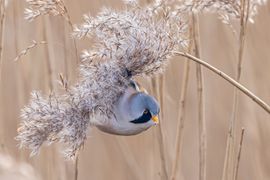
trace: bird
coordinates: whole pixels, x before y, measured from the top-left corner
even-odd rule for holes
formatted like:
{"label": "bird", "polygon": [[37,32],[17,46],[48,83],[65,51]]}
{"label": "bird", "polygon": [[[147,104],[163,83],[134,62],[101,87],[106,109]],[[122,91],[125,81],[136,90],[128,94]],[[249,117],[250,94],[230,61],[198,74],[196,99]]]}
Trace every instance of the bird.
{"label": "bird", "polygon": [[[109,123],[105,123],[96,125],[97,128],[104,132],[117,135],[124,135],[126,136],[139,134],[140,133],[159,123],[158,115],[160,111],[160,107],[158,102],[153,96],[149,95],[145,89],[141,85],[135,81],[131,80],[129,85],[116,103],[113,109],[115,115],[114,118],[109,121]],[[97,122],[102,122],[101,120]]]}

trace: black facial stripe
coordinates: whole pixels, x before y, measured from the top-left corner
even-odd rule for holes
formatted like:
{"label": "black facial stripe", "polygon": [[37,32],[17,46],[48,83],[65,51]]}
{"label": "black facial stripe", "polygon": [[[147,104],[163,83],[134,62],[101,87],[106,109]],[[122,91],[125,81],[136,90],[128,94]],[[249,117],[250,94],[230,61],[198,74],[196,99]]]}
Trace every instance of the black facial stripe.
{"label": "black facial stripe", "polygon": [[130,121],[131,122],[135,124],[140,124],[148,122],[151,118],[151,114],[149,111],[145,114],[144,112],[142,116],[137,119]]}

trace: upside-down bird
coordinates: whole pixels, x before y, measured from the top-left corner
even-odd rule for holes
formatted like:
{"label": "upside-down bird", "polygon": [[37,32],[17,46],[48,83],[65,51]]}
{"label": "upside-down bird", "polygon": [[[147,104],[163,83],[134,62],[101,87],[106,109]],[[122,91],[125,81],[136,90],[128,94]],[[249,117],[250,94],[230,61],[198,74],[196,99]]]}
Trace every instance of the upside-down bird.
{"label": "upside-down bird", "polygon": [[146,130],[152,126],[158,123],[158,114],[160,109],[158,103],[155,98],[140,90],[136,82],[131,81],[130,86],[127,87],[122,95],[120,96],[113,109],[114,115],[115,113],[115,118],[110,119],[107,123],[103,123],[99,125],[95,125],[101,130],[108,133],[120,135],[134,135]]}
{"label": "upside-down bird", "polygon": [[125,10],[118,12],[113,10],[107,9],[102,10],[96,17],[84,16],[84,23],[78,26],[75,26],[73,35],[78,38],[89,37],[94,39],[94,44],[89,51],[85,51],[82,56],[80,71],[80,78],[76,84],[66,89],[65,94],[60,94],[52,93],[47,97],[38,92],[33,92],[29,104],[23,108],[21,115],[22,120],[18,129],[18,139],[22,147],[26,147],[32,150],[32,154],[37,153],[43,143],[63,142],[66,146],[66,155],[73,158],[76,153],[83,145],[87,137],[89,126],[96,127],[101,130],[108,133],[120,135],[134,135],[144,131],[158,123],[158,115],[160,111],[159,105],[156,99],[145,91],[134,79],[137,76],[151,76],[163,71],[168,59],[172,56],[172,51],[177,49],[181,40],[177,33],[181,32],[182,24],[169,17],[168,12],[165,19],[153,12],[158,10],[158,7],[153,9],[149,8],[142,8],[134,5]]}

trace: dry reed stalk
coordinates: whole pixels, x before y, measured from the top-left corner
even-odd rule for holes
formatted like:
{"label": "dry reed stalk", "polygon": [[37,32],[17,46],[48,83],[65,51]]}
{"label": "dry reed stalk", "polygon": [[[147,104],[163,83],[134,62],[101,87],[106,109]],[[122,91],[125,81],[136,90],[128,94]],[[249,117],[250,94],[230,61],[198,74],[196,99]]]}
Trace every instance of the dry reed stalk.
{"label": "dry reed stalk", "polygon": [[[198,111],[199,131],[199,180],[206,180],[206,145],[207,147],[206,140],[206,131],[204,113],[204,95],[203,74],[202,69],[200,64],[196,64],[197,87],[198,99]],[[195,56],[199,58],[201,57],[200,53],[199,26],[198,18],[196,14],[192,13],[193,34]]]}
{"label": "dry reed stalk", "polygon": [[246,95],[256,103],[269,114],[270,114],[270,106],[265,102],[249,90],[244,86],[229,76],[225,73],[215,67],[204,61],[190,54],[183,52],[173,51],[174,54],[180,56],[185,57],[195,62],[200,64],[206,68],[210,70],[221,77],[232,85],[238,89]]}
{"label": "dry reed stalk", "polygon": [[[164,99],[164,90],[165,92],[164,87],[164,74],[162,74],[160,75],[159,76],[158,80],[159,84],[158,82],[159,88],[159,92],[158,90],[159,94],[159,100],[161,109],[163,109],[164,105],[163,107]],[[164,117],[164,110],[160,112],[160,116],[162,120]]]}
{"label": "dry reed stalk", "polygon": [[[2,67],[2,61],[3,61],[2,59],[3,45],[2,46],[3,38],[3,30],[4,26],[5,12],[5,5],[4,7],[5,2],[4,1],[6,0],[1,0],[0,3],[0,44],[1,42],[0,47],[0,85],[1,83]],[[1,145],[2,147],[2,144]]]}
{"label": "dry reed stalk", "polygon": [[229,160],[230,154],[230,152],[232,148],[231,146],[232,144],[230,141],[230,139],[233,139],[229,137],[231,136],[230,133],[231,132],[228,132],[228,136],[226,146],[225,154],[225,158],[223,168],[222,176],[222,180],[225,180],[227,176],[228,168],[229,164],[230,164]]}
{"label": "dry reed stalk", "polygon": [[[73,23],[72,23],[70,15],[65,3],[63,3],[65,2],[60,0],[59,3],[61,3],[61,6],[64,13],[62,14],[61,14],[64,19],[65,19],[68,24],[72,33],[73,30]],[[79,61],[78,50],[76,41],[74,37],[71,37],[72,39],[73,44],[76,57],[76,63],[79,64]],[[66,64],[66,61],[65,62]]]}
{"label": "dry reed stalk", "polygon": [[[66,19],[68,23],[72,33],[73,31],[73,24],[70,17],[69,13],[66,7],[66,5],[63,6],[65,11],[66,17]],[[72,37],[72,40],[75,52],[76,58],[76,63],[79,64],[80,60],[79,62],[78,50],[76,41],[74,37]]]}
{"label": "dry reed stalk", "polygon": [[0,30],[0,44],[1,42],[0,47],[0,81],[1,83],[2,75],[2,70],[3,56],[3,52],[4,38],[4,34],[5,18],[5,0],[1,0],[0,9],[0,27],[1,25]]}
{"label": "dry reed stalk", "polygon": [[[19,54],[19,45],[21,40],[20,36],[19,22],[18,16],[22,15],[17,13],[21,10],[18,9],[21,9],[22,3],[12,3],[13,7],[13,13],[12,15],[13,19],[14,37],[14,42],[15,46],[14,50],[16,54]],[[23,89],[23,90],[19,88],[17,89],[19,96],[18,94],[19,100],[19,104],[23,104],[27,100],[28,94],[29,90],[28,92],[29,83],[30,83],[27,78],[25,67],[22,65],[21,65],[18,72],[19,73],[21,77],[20,84],[22,85]]]}
{"label": "dry reed stalk", "polygon": [[[54,85],[53,80],[54,82],[53,75],[53,71],[51,61],[50,55],[50,51],[48,46],[46,46],[45,49],[45,60],[47,68],[47,72],[49,77],[48,86],[49,84],[50,94],[52,94],[55,88]],[[42,33],[43,38],[45,42],[48,42],[48,38],[49,34],[50,33],[48,27],[50,27],[46,25],[45,27],[44,25],[44,29]],[[52,157],[53,157],[57,149],[53,148],[47,152],[45,156]],[[43,24],[48,24],[48,20],[43,17],[43,20],[46,22]],[[48,173],[51,174],[53,173]]]}
{"label": "dry reed stalk", "polygon": [[176,174],[180,164],[179,159],[180,161],[180,156],[182,148],[183,131],[184,127],[185,108],[186,106],[186,98],[188,83],[189,77],[190,61],[186,60],[185,59],[184,71],[183,73],[181,94],[180,97],[180,106],[178,115],[177,132],[175,144],[175,153],[173,162],[172,167],[172,171],[170,179],[173,180],[177,179],[176,178]]}
{"label": "dry reed stalk", "polygon": [[76,57],[76,63],[79,64],[80,62],[78,52],[77,44],[75,38],[72,38],[73,43]]}
{"label": "dry reed stalk", "polygon": [[246,129],[242,128],[241,133],[241,135],[239,145],[237,156],[237,157],[234,169],[234,175],[233,180],[237,180],[239,167],[241,155],[243,143],[244,136],[245,130]]}
{"label": "dry reed stalk", "polygon": [[[162,162],[163,170],[165,175],[165,179],[168,180],[169,178],[168,169],[167,169],[166,152],[167,152],[166,149],[167,146],[165,145],[166,139],[166,134],[164,130],[162,128],[162,121],[161,124],[158,126],[160,134],[162,151],[163,157],[164,158]],[[160,75],[159,82],[159,87],[160,93],[159,91],[160,99],[160,104],[163,111],[161,111],[161,120],[165,121],[164,120],[164,91],[165,93],[164,86],[164,75]]]}
{"label": "dry reed stalk", "polygon": [[[164,145],[163,134],[160,123],[158,126],[157,134],[158,138],[157,136],[159,147],[160,156],[161,162],[161,179],[163,179],[167,180],[168,178],[168,172],[166,166],[166,161]],[[160,88],[159,82],[158,81],[158,77],[156,77],[151,80],[151,84],[152,92],[158,99],[159,100],[161,109],[162,109],[162,102],[159,90]],[[161,112],[160,114],[162,114]]]}
{"label": "dry reed stalk", "polygon": [[[180,164],[179,159],[180,161],[180,156],[182,148],[183,131],[184,127],[184,119],[185,115],[186,99],[187,92],[189,77],[190,65],[190,61],[185,59],[184,62],[185,60],[183,75],[181,87],[181,91],[179,103],[179,107],[177,128],[175,146],[175,150],[174,159],[172,163],[172,170],[170,178],[171,180],[175,180],[176,178],[176,174]],[[188,50],[189,54],[192,50],[192,45],[193,41],[189,41]],[[192,26],[190,26],[189,31],[190,36],[192,36]]]}
{"label": "dry reed stalk", "polygon": [[[158,140],[160,152],[161,164],[161,168],[162,172],[161,175],[162,179],[167,180],[169,179],[166,163],[165,147],[164,140],[164,132],[163,132],[161,124],[159,124],[158,127]],[[164,93],[163,87],[164,79],[163,75],[160,75],[159,79],[157,76],[155,79],[157,85],[156,86],[157,90],[156,91],[157,96],[159,99],[160,104],[160,108],[163,109],[163,91]],[[164,117],[163,119],[164,112],[161,112],[161,118],[163,121]]]}
{"label": "dry reed stalk", "polygon": [[[49,53],[49,49],[50,48],[46,47],[45,60],[47,68],[49,79],[49,87],[51,92],[54,88],[53,81],[53,72],[51,63]],[[47,41],[47,27],[46,25],[44,26],[45,30],[43,32],[43,38],[45,41],[46,43]]]}
{"label": "dry reed stalk", "polygon": [[[0,44],[1,42],[0,47],[0,85],[1,87],[2,78],[2,74],[3,58],[3,53],[4,37],[4,33],[5,17],[5,0],[1,0],[0,9],[0,27],[1,25],[0,30]],[[1,149],[4,153],[5,148],[4,133],[4,126],[5,125],[1,124],[1,135],[0,133],[1,137],[0,142]]]}
{"label": "dry reed stalk", "polygon": [[[232,179],[235,175],[234,168],[235,164],[234,166],[235,159],[234,161],[235,153],[235,129],[238,110],[238,105],[239,97],[237,88],[234,88],[233,103],[233,107],[231,119],[229,123],[229,128],[227,140],[226,150],[224,163],[222,179],[224,180],[229,179],[227,180]],[[236,82],[240,82],[241,75],[244,50],[245,41],[246,33],[246,29],[247,25],[250,6],[250,1],[248,0],[241,0],[241,9],[240,26],[239,43],[238,58],[236,76]]]}
{"label": "dry reed stalk", "polygon": [[[64,54],[64,66],[65,76],[68,81],[69,78],[69,71],[68,56],[67,54],[69,53],[67,49],[68,41],[67,43],[66,36],[66,27],[67,26],[63,25],[64,29],[63,37],[64,45],[63,43],[64,48],[63,46]],[[75,52],[76,54],[76,59],[77,57],[77,52]]]}
{"label": "dry reed stalk", "polygon": [[74,180],[78,180],[79,171],[78,167],[79,161],[79,152],[76,156],[75,160],[74,169]]}

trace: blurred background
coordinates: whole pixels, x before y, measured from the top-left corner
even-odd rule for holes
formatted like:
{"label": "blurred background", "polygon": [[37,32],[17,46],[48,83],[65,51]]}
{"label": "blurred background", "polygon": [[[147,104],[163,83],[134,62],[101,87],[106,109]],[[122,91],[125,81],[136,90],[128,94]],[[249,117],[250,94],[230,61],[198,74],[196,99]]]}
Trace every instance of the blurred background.
{"label": "blurred background", "polygon": [[[0,82],[0,153],[6,157],[0,159],[0,180],[13,179],[9,176],[5,176],[3,172],[9,172],[5,168],[19,169],[20,164],[27,165],[22,174],[27,179],[32,179],[24,174],[28,172],[33,174],[33,179],[54,180],[75,180],[75,167],[73,162],[65,160],[61,152],[61,145],[44,146],[38,156],[30,158],[28,150],[19,150],[15,138],[19,121],[20,109],[27,104],[31,90],[38,90],[48,94],[50,90],[59,91],[60,87],[58,81],[60,72],[66,77],[71,85],[75,82],[78,74],[77,69],[76,54],[73,42],[70,37],[71,29],[68,23],[64,21],[62,17],[42,16],[30,23],[24,19],[25,2],[21,0],[7,0],[5,7],[6,12],[4,24],[3,39],[2,78]],[[157,77],[158,81],[144,77],[138,79],[147,90],[158,98],[158,91],[162,96],[162,119],[159,125],[163,133],[163,140],[164,148],[160,148],[159,126],[154,127],[139,135],[128,137],[120,137],[102,133],[96,129],[92,129],[84,149],[80,152],[78,164],[78,180],[108,180],[151,180],[164,179],[163,171],[164,167],[169,175],[174,157],[177,121],[180,104],[181,83],[184,65],[184,58],[172,58],[162,78]],[[240,140],[241,128],[246,128],[239,168],[239,179],[252,180],[270,180],[270,116],[256,104],[240,92],[239,111],[237,115],[236,136],[236,142]],[[223,168],[229,122],[232,113],[233,95],[233,87],[213,73],[203,68],[204,72],[205,96],[205,112],[207,139],[207,180],[214,180],[221,179]],[[269,104],[270,100],[270,23],[270,3],[259,8],[259,12],[255,19],[255,24],[248,23],[241,83]],[[238,41],[228,26],[221,23],[216,15],[201,15],[199,21],[202,58],[231,76],[235,77],[238,52]],[[198,180],[199,169],[198,118],[196,79],[196,64],[191,63],[190,77],[187,94],[184,128],[180,165],[177,171],[177,180]],[[82,15],[89,13],[94,16],[103,6],[119,9],[123,9],[123,3],[119,0],[102,0],[98,1],[80,0],[65,0],[66,5],[73,23],[78,24],[82,22]],[[15,62],[15,58],[23,49],[32,44],[32,40],[48,42],[45,44],[41,44],[31,50]],[[76,41],[79,51],[89,47],[92,43],[87,39]],[[158,89],[161,78],[164,86]],[[142,5],[149,2],[142,1]]]}

